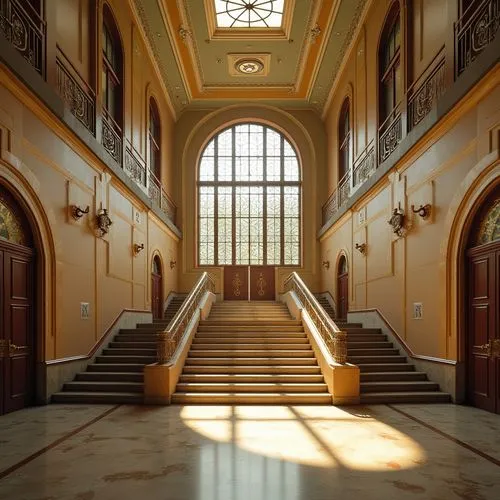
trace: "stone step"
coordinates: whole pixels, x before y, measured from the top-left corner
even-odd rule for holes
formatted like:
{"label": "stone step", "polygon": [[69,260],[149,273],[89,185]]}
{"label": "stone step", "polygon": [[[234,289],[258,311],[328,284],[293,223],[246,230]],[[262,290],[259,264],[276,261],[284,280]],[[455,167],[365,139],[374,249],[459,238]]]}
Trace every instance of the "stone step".
{"label": "stone step", "polygon": [[324,383],[178,383],[176,387],[176,392],[193,393],[197,392],[210,393],[301,393],[321,393],[328,392],[326,384]]}
{"label": "stone step", "polygon": [[[142,372],[129,372],[131,373],[124,372],[90,371],[85,372],[80,372],[76,374],[75,379],[77,381],[84,381],[91,382],[95,381],[112,382],[143,382],[144,377]],[[116,364],[111,366],[116,367]]]}
{"label": "stone step", "polygon": [[120,329],[119,334],[120,335],[153,335],[161,332],[165,329],[163,328],[157,327],[145,328],[141,328],[137,327],[139,328],[127,329]]}
{"label": "stone step", "polygon": [[425,404],[430,403],[446,403],[451,401],[450,395],[446,393],[435,391],[437,392],[378,392],[361,394],[360,401],[363,404],[379,404],[402,403],[421,403]]}
{"label": "stone step", "polygon": [[315,375],[322,376],[320,367],[317,364],[309,366],[291,365],[223,365],[208,365],[196,364],[191,366],[185,365],[183,370],[183,374],[194,374],[198,375],[209,374],[215,374],[227,376],[238,374],[243,374],[252,376],[258,374],[273,375],[271,374],[290,375]]}
{"label": "stone step", "polygon": [[284,358],[272,357],[265,357],[261,358],[255,357],[237,357],[203,358],[191,357],[191,352],[186,359],[185,365],[220,365],[224,366],[228,365],[269,366],[286,365],[317,366],[317,360],[313,357],[300,358],[291,357]]}
{"label": "stone step", "polygon": [[369,373],[380,372],[406,372],[414,370],[414,366],[408,363],[386,363],[381,362],[377,363],[364,364],[356,363],[360,369],[360,372],[364,373],[369,372]]}
{"label": "stone step", "polygon": [[253,332],[249,331],[237,332],[222,332],[212,331],[206,332],[198,330],[195,336],[196,339],[230,339],[228,340],[237,339],[261,339],[264,341],[267,339],[286,338],[307,339],[307,335],[304,331],[300,332],[283,332],[279,331],[267,332]]}
{"label": "stone step", "polygon": [[156,356],[147,356],[127,355],[116,356],[107,355],[103,356],[96,356],[96,363],[117,364],[129,364],[142,363],[143,365],[150,364],[156,362]]}
{"label": "stone step", "polygon": [[348,357],[371,356],[377,356],[379,355],[384,356],[399,355],[399,349],[395,348],[362,348],[354,347],[356,348],[348,347]]}
{"label": "stone step", "polygon": [[323,375],[307,374],[276,374],[272,373],[234,374],[192,373],[194,374],[182,374],[179,380],[180,383],[229,383],[233,384],[246,383],[319,383],[324,383]]}
{"label": "stone step", "polygon": [[241,319],[244,315],[241,315],[239,320],[235,321],[224,321],[207,319],[207,320],[200,321],[199,328],[212,328],[216,327],[225,329],[239,327],[244,327],[260,329],[277,328],[286,327],[284,328],[294,327],[298,327],[302,328],[302,323],[293,319],[285,320],[273,320],[265,321],[267,320],[257,321]]}
{"label": "stone step", "polygon": [[242,358],[296,358],[294,357],[303,358],[313,358],[314,356],[312,349],[304,350],[305,349],[289,350],[278,350],[252,349],[248,350],[238,349],[218,349],[216,350],[202,350],[204,351],[192,350],[189,351],[189,357],[194,358],[232,358],[235,356]]}
{"label": "stone step", "polygon": [[92,372],[105,372],[136,373],[140,371],[141,375],[144,370],[144,363],[108,363],[104,361],[100,363],[94,363],[87,366],[87,371]]}
{"label": "stone step", "polygon": [[113,356],[156,356],[156,348],[143,349],[133,348],[104,348],[103,351],[103,355],[108,356],[108,355]]}
{"label": "stone step", "polygon": [[348,350],[353,349],[362,349],[393,348],[393,343],[386,341],[377,342],[355,341],[349,341],[348,339],[347,346]]}
{"label": "stone step", "polygon": [[406,357],[399,355],[391,355],[385,356],[381,355],[371,356],[365,355],[367,356],[348,356],[348,361],[353,364],[359,365],[363,365],[385,363],[402,363],[406,361]]}
{"label": "stone step", "polygon": [[363,381],[360,385],[360,389],[361,393],[371,393],[376,392],[380,393],[387,392],[424,392],[439,391],[439,384],[429,381],[373,381],[367,382]]}
{"label": "stone step", "polygon": [[365,373],[367,372],[360,373],[360,381],[363,382],[392,381],[423,381],[428,379],[426,373],[413,371],[403,372],[395,371],[393,372],[379,372]]}
{"label": "stone step", "polygon": [[225,394],[213,393],[183,393],[175,392],[172,397],[172,404],[262,404],[285,405],[297,404],[298,405],[307,405],[332,404],[332,399],[329,393],[297,393],[293,394],[281,393],[229,393]]}
{"label": "stone step", "polygon": [[109,348],[114,349],[156,349],[156,341],[147,342],[129,341],[124,341],[118,340],[120,341],[112,341],[108,346]]}
{"label": "stone step", "polygon": [[54,403],[104,404],[143,404],[143,394],[138,393],[112,392],[59,392],[52,395],[51,400]]}
{"label": "stone step", "polygon": [[191,348],[193,351],[198,350],[215,350],[219,349],[230,350],[250,350],[254,349],[263,350],[263,348],[271,350],[297,350],[310,349],[309,344],[307,343],[293,343],[289,344],[281,343],[263,343],[259,344],[255,343],[233,342],[231,343],[203,343],[193,342]]}
{"label": "stone step", "polygon": [[63,389],[64,392],[101,392],[116,393],[120,392],[131,393],[143,393],[143,382],[121,382],[113,381],[115,382],[101,381],[72,381],[64,384]]}
{"label": "stone step", "polygon": [[114,337],[113,341],[118,342],[156,342],[157,337],[156,334],[143,334],[139,333],[135,334],[128,334],[120,333]]}
{"label": "stone step", "polygon": [[347,341],[348,343],[353,342],[380,342],[387,341],[387,336],[383,334],[351,334],[347,336]]}
{"label": "stone step", "polygon": [[262,325],[258,325],[254,323],[249,325],[231,325],[227,324],[223,325],[213,325],[205,323],[198,326],[198,332],[215,332],[219,333],[230,332],[258,332],[262,333],[267,332],[278,332],[282,333],[289,332],[304,332],[303,326],[299,325],[270,325],[266,324]]}
{"label": "stone step", "polygon": [[343,326],[341,327],[339,326],[340,329],[347,332],[348,336],[348,339],[351,335],[360,334],[367,335],[371,335],[382,334],[382,333],[381,329],[377,328],[373,328],[351,327]]}
{"label": "stone step", "polygon": [[205,344],[209,344],[213,345],[216,344],[231,345],[236,343],[252,344],[253,346],[261,344],[268,346],[274,344],[278,344],[282,347],[283,346],[294,344],[295,345],[309,345],[309,341],[305,335],[297,338],[288,336],[286,337],[278,337],[274,335],[267,337],[250,337],[246,336],[236,337],[222,337],[222,338],[215,336],[205,337],[201,337],[199,333],[197,333],[193,340],[192,347],[193,348],[198,345]]}

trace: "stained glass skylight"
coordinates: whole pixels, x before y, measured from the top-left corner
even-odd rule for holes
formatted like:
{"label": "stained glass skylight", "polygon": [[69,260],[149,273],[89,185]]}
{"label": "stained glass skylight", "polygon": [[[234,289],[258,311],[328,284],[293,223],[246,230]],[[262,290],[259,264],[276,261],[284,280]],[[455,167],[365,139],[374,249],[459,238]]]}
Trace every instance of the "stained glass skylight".
{"label": "stained glass skylight", "polygon": [[282,23],[284,4],[285,0],[214,0],[216,15],[217,28],[277,28],[281,27]]}

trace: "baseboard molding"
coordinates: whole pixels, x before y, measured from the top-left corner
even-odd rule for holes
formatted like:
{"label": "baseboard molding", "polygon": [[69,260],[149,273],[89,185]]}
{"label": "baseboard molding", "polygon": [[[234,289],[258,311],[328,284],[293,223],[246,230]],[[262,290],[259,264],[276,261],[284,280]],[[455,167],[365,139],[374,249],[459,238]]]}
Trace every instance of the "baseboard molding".
{"label": "baseboard molding", "polygon": [[411,348],[404,339],[401,338],[381,311],[376,308],[348,311],[348,317],[349,321],[362,323],[364,327],[380,328],[382,331],[395,346],[405,353],[418,370],[427,373],[429,379],[439,383],[441,390],[447,392],[451,395],[454,402],[461,402],[463,396],[458,392],[457,385],[457,378],[459,375],[459,363],[455,360],[434,357],[417,354]]}
{"label": "baseboard molding", "polygon": [[93,362],[97,356],[101,354],[103,350],[120,329],[135,328],[138,323],[152,321],[152,315],[151,311],[142,310],[124,309],[118,315],[100,338],[92,347],[86,355],[79,355],[51,360],[44,361],[39,368],[40,379],[44,381],[38,386],[40,397],[38,398],[40,403],[48,403],[52,394],[61,390],[64,383],[73,380],[77,373],[86,369],[87,365]]}

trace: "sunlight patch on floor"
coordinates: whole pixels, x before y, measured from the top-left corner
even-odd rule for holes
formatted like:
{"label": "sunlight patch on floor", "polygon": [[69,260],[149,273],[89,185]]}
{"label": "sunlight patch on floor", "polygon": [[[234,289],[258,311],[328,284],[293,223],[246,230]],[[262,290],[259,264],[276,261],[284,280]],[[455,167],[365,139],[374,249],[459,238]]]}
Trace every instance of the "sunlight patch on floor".
{"label": "sunlight patch on floor", "polygon": [[216,406],[185,406],[181,412],[181,417],[187,426],[210,440],[221,443],[231,444],[241,450],[288,462],[328,468],[340,467],[362,471],[379,471],[410,469],[425,463],[427,457],[423,448],[407,435],[367,414],[346,412],[339,408],[332,407]]}

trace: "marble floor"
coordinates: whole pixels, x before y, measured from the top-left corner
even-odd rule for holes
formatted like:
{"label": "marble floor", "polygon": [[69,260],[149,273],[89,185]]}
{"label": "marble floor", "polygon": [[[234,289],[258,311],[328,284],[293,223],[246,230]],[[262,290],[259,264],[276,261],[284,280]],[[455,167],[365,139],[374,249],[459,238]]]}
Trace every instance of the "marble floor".
{"label": "marble floor", "polygon": [[183,406],[157,407],[131,406],[81,406],[51,405],[21,411],[0,417],[0,500],[135,500],[139,499],[212,500],[296,500],[371,499],[500,500],[500,416],[467,407],[451,405],[389,405],[345,407],[311,406]]}

